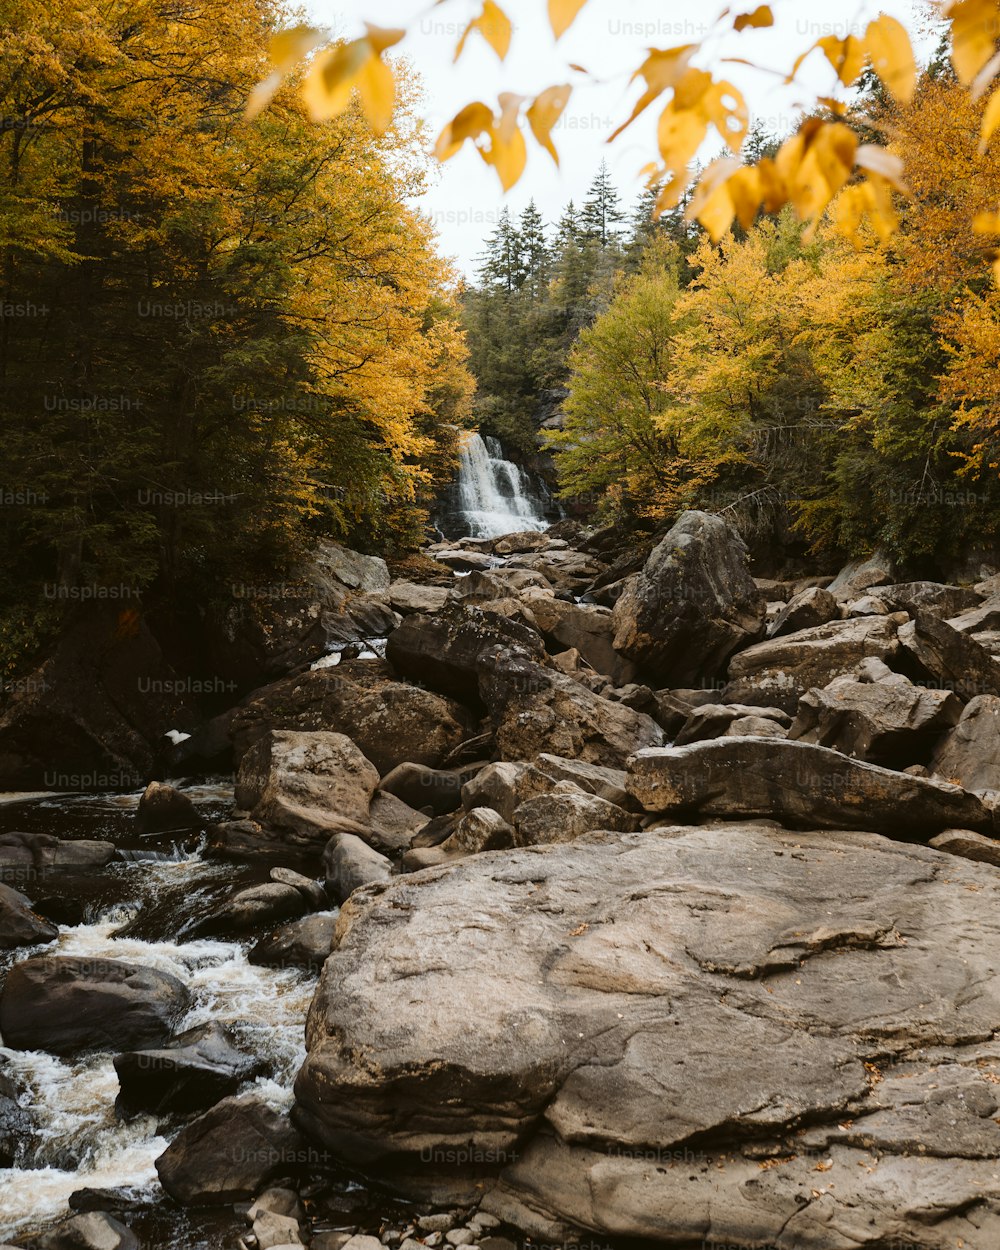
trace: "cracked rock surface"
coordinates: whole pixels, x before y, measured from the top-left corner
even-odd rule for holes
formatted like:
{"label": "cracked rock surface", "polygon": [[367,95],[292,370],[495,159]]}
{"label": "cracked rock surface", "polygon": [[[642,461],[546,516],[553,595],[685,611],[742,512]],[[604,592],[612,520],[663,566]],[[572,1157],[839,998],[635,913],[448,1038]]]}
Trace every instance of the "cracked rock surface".
{"label": "cracked rock surface", "polygon": [[1000,1018],[1000,881],[994,868],[864,832],[793,832],[760,822],[589,834],[574,843],[485,854],[358,891],[345,906],[307,1025],[309,1055],[296,1084],[296,1121],[309,1135],[370,1174],[462,1180],[474,1162],[486,1209],[540,1236],[574,1236],[579,1230],[685,1248],[703,1243],[789,1250],[993,1249],[1000,1244],[1000,1043],[992,1040]]}

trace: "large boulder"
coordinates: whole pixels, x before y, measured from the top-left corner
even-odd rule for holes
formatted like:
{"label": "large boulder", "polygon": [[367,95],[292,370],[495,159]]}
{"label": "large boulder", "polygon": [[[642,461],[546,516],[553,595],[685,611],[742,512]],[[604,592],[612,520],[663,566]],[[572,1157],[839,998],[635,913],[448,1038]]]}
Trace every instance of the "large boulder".
{"label": "large boulder", "polygon": [[525,801],[516,808],[513,816],[517,846],[528,846],[572,841],[593,830],[620,831],[633,831],[639,828],[639,817],[604,799],[579,791],[571,782],[558,782],[553,790]]}
{"label": "large boulder", "polygon": [[182,694],[186,686],[165,660],[135,601],[118,598],[116,602],[96,602],[76,615],[39,669],[7,684],[0,720],[0,790],[133,790],[143,785],[154,767],[161,741],[169,729],[186,730],[201,718]]}
{"label": "large boulder", "polygon": [[894,611],[903,609],[912,615],[922,609],[942,618],[948,619],[976,608],[982,603],[982,596],[975,590],[969,587],[956,586],[926,581],[916,581],[879,587],[876,595]]}
{"label": "large boulder", "polygon": [[605,607],[571,602],[542,591],[528,591],[523,596],[540,630],[555,650],[563,649],[576,650],[587,664],[597,672],[608,676],[616,686],[627,685],[637,674],[637,665],[619,653],[614,647],[615,625],[612,611]]}
{"label": "large boulder", "polygon": [[154,780],[147,786],[140,799],[136,815],[136,825],[139,832],[150,834],[156,833],[193,831],[203,829],[206,823],[189,797],[174,787]]}
{"label": "large boulder", "polygon": [[934,833],[953,826],[988,832],[994,830],[993,814],[980,797],[946,783],[902,773],[849,758],[825,747],[771,738],[729,737],[682,746],[640,751],[628,761],[628,791],[649,812],[732,819],[751,817],[773,818],[796,828],[851,828],[905,836]]}
{"label": "large boulder", "polygon": [[801,696],[811,689],[824,687],[835,678],[850,672],[868,657],[889,660],[898,650],[897,629],[907,618],[899,617],[868,617],[832,622],[785,637],[774,638],[753,646],[733,657],[729,667],[729,681],[723,692],[722,702],[781,708],[794,715]]}
{"label": "large boulder", "polygon": [[899,629],[899,642],[917,663],[921,676],[925,674],[933,681],[944,688],[953,691],[966,702],[980,695],[1000,695],[1000,663],[972,637],[956,629],[946,621],[925,610],[918,610],[913,620]]}
{"label": "large boulder", "polygon": [[1000,696],[982,695],[971,700],[966,706],[956,727],[942,742],[931,760],[931,769],[936,776],[972,791],[1000,791]]}
{"label": "large boulder", "polygon": [[847,603],[862,596],[865,591],[891,583],[895,575],[895,568],[892,560],[886,553],[879,551],[868,557],[855,560],[846,565],[829,584],[827,589],[839,603]]}
{"label": "large boulder", "polygon": [[258,691],[234,714],[231,730],[237,764],[256,741],[272,730],[329,731],[347,735],[383,775],[405,760],[436,767],[469,735],[473,723],[467,711],[454,701],[417,686],[391,681],[363,684],[344,675],[335,667],[309,671],[283,680]]}
{"label": "large boulder", "polygon": [[785,636],[826,624],[840,618],[840,608],[835,598],[827,590],[817,587],[809,587],[793,597],[778,613],[768,629],[768,636],[773,638]]}
{"label": "large boulder", "polygon": [[376,897],[359,896],[346,907],[306,1025],[308,1056],[296,1083],[296,1120],[310,1136],[353,1166],[411,1188],[447,1179],[481,1196],[485,1182],[463,1160],[500,1175],[482,1205],[548,1242],[636,1238],[657,1246],[730,1245],[825,1250],[904,1244],[916,1250],[991,1250],[997,1237],[1000,1055],[991,1040],[1000,1007],[993,936],[1000,938],[1000,878],[994,869],[858,832],[788,833],[772,826],[732,825],[716,828],[666,828],[474,857],[395,882]]}
{"label": "large boulder", "polygon": [[316,913],[288,923],[261,938],[249,952],[248,961],[253,964],[281,968],[298,967],[316,970],[321,968],[330,951],[337,917],[332,912]]}
{"label": "large boulder", "polygon": [[747,551],[740,537],[718,516],[694,511],[683,514],[661,543],[653,551],[642,570],[615,604],[613,615],[615,629],[614,647],[663,684],[685,685],[718,674],[734,651],[757,640],[763,632],[766,604],[749,573]]}
{"label": "large boulder", "polygon": [[235,583],[230,586],[230,598],[208,613],[202,641],[213,672],[235,683],[241,691],[251,689],[319,659],[340,644],[388,636],[400,619],[389,603],[390,578],[384,560],[352,552],[335,543],[324,541],[283,582]]}
{"label": "large boulder", "polygon": [[511,649],[495,648],[481,657],[480,696],[490,712],[502,760],[529,760],[545,752],[602,766],[621,767],[629,754],[643,746],[657,745],[663,741],[663,732],[651,717],[598,695],[561,672],[543,667],[532,659]]}
{"label": "large boulder", "polygon": [[64,840],[49,834],[21,832],[0,833],[0,880],[15,887],[45,880],[50,877],[62,878],[72,874],[97,874],[119,856],[112,842],[85,840]]}
{"label": "large boulder", "polygon": [[540,635],[526,625],[485,609],[452,603],[445,611],[433,616],[412,615],[389,636],[386,648],[386,657],[398,674],[467,703],[476,701],[478,692],[477,682],[481,655],[488,649],[499,645],[519,648],[540,661],[545,655]]}
{"label": "large boulder", "polygon": [[392,864],[388,858],[376,851],[356,835],[341,833],[333,836],[324,850],[323,861],[327,890],[336,901],[341,902],[348,898],[354,890],[366,885],[388,881],[392,874]]}
{"label": "large boulder", "polygon": [[265,1061],[238,1048],[233,1033],[213,1021],[182,1033],[166,1048],[136,1050],[117,1055],[114,1061],[120,1087],[115,1109],[124,1119],[147,1113],[160,1116],[204,1110],[237,1091],[240,1084],[262,1074],[267,1069]]}
{"label": "large boulder", "polygon": [[368,819],[372,797],[379,781],[378,771],[351,740],[342,734],[329,732],[270,731],[256,741],[242,758],[236,781],[236,804],[253,813],[255,820],[288,832],[289,841],[312,847],[324,845],[343,819],[363,824]]}
{"label": "large boulder", "polygon": [[212,906],[209,912],[192,923],[186,934],[201,936],[228,936],[251,935],[287,920],[299,918],[306,913],[309,905],[302,892],[291,885],[278,881],[271,881],[243,889],[224,901]]}
{"label": "large boulder", "polygon": [[159,1045],[166,1041],[191,1000],[187,989],[177,978],[149,967],[113,960],[63,956],[40,956],[15,964],[8,974],[0,1000],[0,1030],[5,1046],[26,1050],[43,1050],[53,1054],[72,1056],[82,1051],[98,1049],[115,1051]]}
{"label": "large boulder", "polygon": [[275,1111],[256,1095],[247,1094],[223,1099],[196,1120],[182,1129],[155,1163],[160,1182],[167,1194],[183,1206],[225,1205],[253,1199],[273,1179],[297,1175],[310,1160],[321,1166],[323,1152],[309,1149],[283,1113]]}
{"label": "large boulder", "polygon": [[809,691],[800,700],[798,714],[789,734],[790,739],[826,746],[856,758],[895,767],[905,767],[926,759],[943,734],[956,725],[962,713],[962,703],[951,691],[915,686],[902,675],[894,674],[889,679],[873,682],[859,682],[850,677],[837,678],[824,688]]}
{"label": "large boulder", "polygon": [[0,883],[0,950],[9,950],[24,946],[50,942],[58,936],[58,928],[49,921],[32,910],[30,901],[26,896],[6,885]]}

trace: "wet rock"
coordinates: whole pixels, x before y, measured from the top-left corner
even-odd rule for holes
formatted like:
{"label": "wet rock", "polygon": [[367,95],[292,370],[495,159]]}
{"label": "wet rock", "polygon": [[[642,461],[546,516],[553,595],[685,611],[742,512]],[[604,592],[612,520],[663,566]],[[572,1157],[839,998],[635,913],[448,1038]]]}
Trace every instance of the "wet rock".
{"label": "wet rock", "polygon": [[193,936],[216,936],[249,935],[287,920],[298,918],[306,912],[308,904],[301,892],[293,887],[279,882],[270,882],[241,890],[230,898],[214,906],[208,914],[193,923],[189,932]]}
{"label": "wet rock", "polygon": [[256,742],[243,757],[236,780],[236,804],[245,810],[251,810],[255,820],[288,831],[290,841],[310,846],[326,843],[339,818],[367,823],[371,800],[379,780],[378,771],[347,736],[328,732],[271,731]]}
{"label": "wet rock", "polygon": [[8,950],[23,946],[49,942],[58,937],[58,928],[32,910],[30,901],[26,896],[6,885],[0,884],[0,950]]}
{"label": "wet rock", "polygon": [[126,1226],[107,1213],[96,1211],[75,1216],[58,1224],[55,1229],[35,1240],[35,1250],[140,1250],[140,1241]]}
{"label": "wet rock", "polygon": [[267,1069],[264,1061],[239,1049],[231,1031],[214,1022],[180,1033],[168,1048],[131,1051],[115,1057],[114,1064],[119,1078],[120,1092],[116,1101],[116,1111],[124,1120],[146,1113],[160,1116],[204,1110],[235,1092],[241,1084],[262,1074]]}
{"label": "wet rock", "polygon": [[188,796],[169,785],[154,780],[147,787],[140,799],[136,815],[136,826],[140,833],[157,833],[195,831],[204,828],[205,822]]}
{"label": "wet rock", "polygon": [[958,724],[939,746],[931,761],[931,768],[935,776],[973,791],[1000,791],[1000,697],[989,695],[973,698],[963,710]]}
{"label": "wet rock", "polygon": [[826,624],[840,618],[839,606],[834,596],[827,591],[817,587],[811,587],[794,596],[777,615],[768,630],[768,637],[773,638],[785,636]]}
{"label": "wet rock", "polygon": [[681,685],[718,674],[734,651],[755,641],[763,632],[766,604],[748,572],[748,555],[742,540],[719,516],[693,510],[684,514],[650,556],[640,574],[631,582],[614,607],[614,647],[663,684]]}
{"label": "wet rock", "polygon": [[639,817],[603,799],[580,792],[568,782],[559,782],[551,792],[529,799],[518,806],[513,814],[518,846],[529,846],[572,841],[593,830],[632,831],[639,827]]}
{"label": "wet rock", "polygon": [[250,1200],[273,1180],[296,1175],[306,1163],[320,1161],[323,1153],[309,1149],[284,1114],[274,1110],[254,1094],[226,1098],[181,1130],[155,1164],[165,1192],[183,1206],[212,1206]]}
{"label": "wet rock", "polygon": [[285,867],[280,867],[271,868],[269,875],[271,881],[293,888],[301,894],[308,908],[312,910],[320,910],[326,907],[328,901],[324,888],[318,881]]}
{"label": "wet rock", "polygon": [[330,895],[339,902],[346,900],[354,890],[365,885],[389,880],[392,874],[392,865],[390,860],[376,851],[359,838],[350,834],[335,834],[324,849],[323,860],[327,889]]}
{"label": "wet rock", "polygon": [[258,941],[248,954],[248,961],[253,964],[275,967],[301,967],[309,969],[320,969],[330,951],[336,922],[336,913],[324,912],[307,916],[284,925]]}
{"label": "wet rock", "polygon": [[10,1168],[14,1166],[22,1152],[30,1145],[33,1136],[34,1126],[31,1116],[20,1104],[19,1097],[20,1092],[14,1082],[0,1071],[0,1168]]}
{"label": "wet rock", "polygon": [[545,668],[525,656],[508,649],[498,649],[481,658],[480,693],[494,723],[498,748],[503,760],[529,760],[545,752],[608,767],[621,767],[628,755],[641,746],[659,744],[663,739],[662,729],[649,716],[599,696],[563,673]]}
{"label": "wet rock", "polygon": [[958,631],[945,621],[924,610],[918,610],[914,619],[899,629],[899,639],[902,646],[916,661],[922,671],[941,687],[953,691],[966,702],[980,695],[1000,695],[1000,666],[990,653],[971,637]]}
{"label": "wet rock", "polygon": [[73,873],[97,873],[118,857],[116,849],[111,842],[78,840],[64,840],[49,834],[12,832],[0,834],[0,880],[15,888],[43,880],[51,876],[61,876]]}
{"label": "wet rock", "polygon": [[232,727],[235,758],[239,763],[246,751],[270,730],[332,731],[349,737],[383,775],[405,760],[437,767],[468,735],[473,724],[467,711],[457,703],[431,691],[394,681],[372,681],[365,685],[342,674],[339,667],[313,670],[290,677],[255,693],[233,716]]}
{"label": "wet rock", "polygon": [[478,700],[478,674],[482,652],[497,645],[518,647],[539,660],[545,656],[541,636],[527,626],[484,609],[455,604],[436,616],[411,616],[388,638],[386,656],[397,672],[432,689],[467,702]]}
{"label": "wet rock", "polygon": [[[991,1250],[1000,1185],[996,1175],[998,1050],[992,1038],[999,1005],[991,939],[1000,911],[1000,877],[989,865],[960,864],[932,850],[853,832],[790,833],[769,825],[729,824],[714,828],[674,827],[461,860],[434,873],[399,878],[382,892],[349,904],[308,1019],[308,1058],[296,1084],[299,1121],[316,1139],[376,1177],[433,1149],[458,1185],[462,1150],[491,1158],[500,1183],[483,1198],[483,1208],[551,1243],[554,1230],[586,1230],[568,1241],[635,1237],[657,1246],[756,1244],[788,1250],[837,1244],[904,1245],[931,1250],[962,1240],[969,1250]],[[412,1001],[435,1004],[414,1021]]]}
{"label": "wet rock", "polygon": [[0,1030],[5,1044],[16,1049],[36,1049],[59,1055],[72,1055],[91,1049],[118,1051],[162,1044],[191,1000],[187,989],[177,978],[149,967],[114,960],[64,956],[40,956],[13,965],[0,998]]}
{"label": "wet rock", "polygon": [[956,725],[962,713],[961,701],[951,691],[928,689],[914,685],[899,675],[887,681],[860,682],[848,677],[838,678],[823,689],[810,690],[800,700],[798,714],[789,734],[790,739],[826,746],[856,758],[891,766],[905,766],[926,759],[943,734]]}
{"label": "wet rock", "polygon": [[643,750],[628,762],[628,790],[648,812],[675,813],[729,819],[752,817],[772,818],[799,828],[849,828],[904,835],[933,834],[949,827],[964,827],[990,833],[994,826],[993,814],[980,797],[947,783],[916,777],[855,760],[827,748],[799,742],[742,737],[717,739],[679,747]]}
{"label": "wet rock", "polygon": [[753,646],[733,657],[729,669],[729,681],[722,695],[721,702],[776,707],[794,715],[802,695],[812,688],[823,688],[836,678],[850,672],[865,659],[874,657],[884,661],[893,657],[898,650],[897,628],[904,618],[871,617],[833,622],[786,637],[771,639]]}

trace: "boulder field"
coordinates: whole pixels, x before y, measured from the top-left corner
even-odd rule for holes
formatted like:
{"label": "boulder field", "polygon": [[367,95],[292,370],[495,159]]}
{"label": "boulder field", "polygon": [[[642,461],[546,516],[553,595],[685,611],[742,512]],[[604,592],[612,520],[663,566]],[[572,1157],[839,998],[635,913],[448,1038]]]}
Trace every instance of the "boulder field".
{"label": "boulder field", "polygon": [[[266,1105],[252,1085],[260,1065],[218,1026],[178,1032],[187,989],[151,969],[108,960],[87,964],[39,951],[59,933],[47,911],[46,880],[107,867],[115,847],[24,832],[0,836],[0,946],[20,948],[0,999],[3,1044],[66,1056],[111,1047],[121,1082],[120,1115],[168,1114],[180,1126],[156,1168],[172,1200],[191,1206],[257,1201],[247,1216],[259,1247],[297,1245],[307,1214],[285,1162],[302,1157],[360,1173],[400,1197],[450,1210],[419,1218],[391,1244],[508,1247],[515,1228],[544,1243],[750,1250],[996,1250],[1000,1231],[1000,586],[908,581],[879,552],[829,577],[754,579],[742,541],[717,515],[687,512],[661,540],[628,552],[568,521],[545,532],[438,544],[398,565],[324,545],[291,606],[213,622],[233,639],[231,662],[256,683],[236,706],[191,729],[167,763],[184,775],[206,761],[233,763],[236,806],[224,821],[207,824],[176,789],[154,781],[136,817],[142,835],[206,830],[208,853],[254,864],[256,874],[206,902],[186,934],[246,941],[252,962],[320,969],[291,1116]],[[369,1250],[367,1232],[345,1241],[327,1228],[311,1244]],[[109,755],[138,758],[120,725]]]}

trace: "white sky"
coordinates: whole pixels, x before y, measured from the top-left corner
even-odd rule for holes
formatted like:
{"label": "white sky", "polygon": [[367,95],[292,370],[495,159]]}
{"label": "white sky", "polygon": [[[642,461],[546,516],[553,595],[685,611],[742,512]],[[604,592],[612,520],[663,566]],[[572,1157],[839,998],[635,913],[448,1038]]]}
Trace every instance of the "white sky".
{"label": "white sky", "polygon": [[[467,22],[481,10],[481,0],[450,0],[435,6],[431,0],[306,0],[310,19],[349,38],[363,33],[363,21],[408,28],[409,34],[398,50],[409,56],[423,78],[431,140],[464,103],[478,98],[495,107],[498,91],[511,90],[531,97],[553,83],[573,82],[574,94],[553,135],[562,162],[559,169],[529,135],[529,165],[520,183],[504,198],[497,176],[468,145],[441,168],[421,205],[437,225],[442,250],[469,273],[505,202],[516,215],[533,196],[547,222],[555,222],[569,198],[581,202],[601,160],[605,159],[628,207],[641,190],[640,168],[655,157],[655,106],[611,146],[605,140],[628,115],[640,88],[627,82],[649,46],[666,48],[703,39],[725,1],[686,3],[682,0],[591,0],[557,46],[548,25],[545,0],[498,0],[515,25],[509,58],[503,64],[476,31],[470,36],[460,62],[453,64],[454,47]],[[772,0],[776,27],[713,38],[696,63],[729,77],[746,95],[752,116],[773,132],[786,133],[796,125],[799,104],[808,104],[815,93],[835,94],[836,78],[819,50],[803,65],[795,86],[782,83],[797,55],[824,35],[862,34],[868,21],[882,11],[894,15],[915,34],[927,27],[925,4],[915,0]],[[719,66],[723,56],[742,56],[776,73],[761,73],[740,65]],[[586,67],[593,77],[587,80],[565,68],[570,61]],[[757,0],[735,0],[733,13],[751,12]],[[705,161],[717,154],[720,145],[713,140],[700,155]]]}

